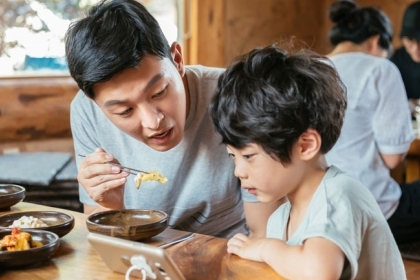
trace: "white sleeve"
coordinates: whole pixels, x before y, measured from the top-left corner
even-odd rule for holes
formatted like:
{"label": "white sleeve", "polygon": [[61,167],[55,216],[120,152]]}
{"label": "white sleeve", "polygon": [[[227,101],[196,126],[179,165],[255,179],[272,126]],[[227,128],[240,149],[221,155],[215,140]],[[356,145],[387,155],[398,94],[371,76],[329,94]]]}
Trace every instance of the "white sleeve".
{"label": "white sleeve", "polygon": [[379,100],[373,118],[373,130],[375,141],[380,152],[386,154],[398,154],[407,152],[410,144],[414,140],[414,135],[409,107],[405,89],[401,75],[395,65],[385,59],[375,70],[372,74],[375,78],[375,83]]}

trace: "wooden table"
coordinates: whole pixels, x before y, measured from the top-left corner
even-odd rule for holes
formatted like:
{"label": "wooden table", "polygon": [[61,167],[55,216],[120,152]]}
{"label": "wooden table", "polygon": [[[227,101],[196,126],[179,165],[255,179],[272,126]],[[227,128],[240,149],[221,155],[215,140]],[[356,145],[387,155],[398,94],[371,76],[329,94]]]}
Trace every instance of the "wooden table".
{"label": "wooden table", "polygon": [[[73,279],[97,279],[103,280],[124,279],[124,275],[110,271],[102,261],[100,257],[87,241],[88,231],[85,224],[86,214],[34,204],[22,202],[11,208],[12,211],[0,212],[0,215],[12,212],[44,210],[54,210],[72,214],[75,218],[75,227],[70,233],[62,238],[59,251],[54,255],[52,259],[36,267],[18,270],[0,271],[0,278],[10,280]],[[220,279],[238,280],[247,279],[284,279],[276,274],[272,269],[265,264],[242,259],[226,252],[226,239],[203,235],[195,234],[193,238],[170,247],[166,249],[177,264],[187,279],[195,280]],[[168,229],[151,240],[150,244],[157,245],[182,235],[186,232]],[[408,280],[420,280],[420,262],[404,260]]]}
{"label": "wooden table", "polygon": [[[85,222],[87,215],[81,213],[50,207],[29,203],[22,202],[12,207],[10,211],[0,212],[0,215],[12,212],[46,210],[54,210],[72,214],[75,219],[75,227],[70,233],[62,238],[59,250],[51,259],[35,267],[15,270],[0,271],[0,278],[9,280],[72,279],[124,279],[124,275],[112,272],[102,261],[100,257],[87,241],[88,231]],[[196,280],[215,279],[284,279],[276,274],[270,267],[263,263],[249,261],[227,253],[226,246],[228,240],[205,235],[195,234],[193,238],[167,248],[169,254],[180,268],[186,279]],[[168,229],[152,239],[148,244],[157,245],[170,240],[184,234],[185,232]]]}

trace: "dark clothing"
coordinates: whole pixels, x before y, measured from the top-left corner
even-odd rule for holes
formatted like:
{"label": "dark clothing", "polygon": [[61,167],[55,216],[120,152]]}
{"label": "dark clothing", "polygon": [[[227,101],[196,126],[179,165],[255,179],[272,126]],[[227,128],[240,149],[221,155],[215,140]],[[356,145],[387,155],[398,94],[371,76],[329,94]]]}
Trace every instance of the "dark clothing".
{"label": "dark clothing", "polygon": [[399,204],[396,210],[393,214],[388,220],[388,222],[397,244],[410,243],[408,242],[420,241],[420,180],[419,180],[409,184],[402,184],[400,185],[402,192]]}
{"label": "dark clothing", "polygon": [[420,64],[413,61],[410,56],[406,51],[404,47],[400,47],[402,48],[397,49],[393,55],[390,59],[397,66],[400,71],[405,87],[407,94],[408,99],[420,99]]}

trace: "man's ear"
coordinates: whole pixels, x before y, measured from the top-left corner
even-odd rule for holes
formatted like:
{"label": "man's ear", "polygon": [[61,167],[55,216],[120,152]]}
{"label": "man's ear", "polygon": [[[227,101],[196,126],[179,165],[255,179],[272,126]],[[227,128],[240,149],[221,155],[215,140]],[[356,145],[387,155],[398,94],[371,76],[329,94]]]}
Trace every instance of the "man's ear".
{"label": "man's ear", "polygon": [[298,139],[297,143],[299,148],[299,156],[301,160],[305,160],[306,161],[310,160],[316,156],[319,152],[321,147],[322,141],[320,134],[315,130],[313,129],[309,129],[303,133]]}
{"label": "man's ear", "polygon": [[171,45],[171,54],[176,67],[181,76],[182,77],[183,77],[185,73],[185,69],[184,64],[182,53],[182,49],[179,43],[175,42]]}

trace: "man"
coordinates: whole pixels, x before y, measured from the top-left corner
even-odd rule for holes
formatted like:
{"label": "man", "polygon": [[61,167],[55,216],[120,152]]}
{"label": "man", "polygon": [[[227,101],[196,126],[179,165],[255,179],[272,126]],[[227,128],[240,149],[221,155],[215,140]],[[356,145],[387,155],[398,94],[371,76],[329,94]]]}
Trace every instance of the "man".
{"label": "man", "polygon": [[403,46],[396,50],[391,59],[399,69],[401,73],[407,93],[407,96],[413,105],[417,105],[418,101],[416,100],[420,99],[420,0],[409,5],[406,10],[403,17],[402,28],[400,35]]}
{"label": "man", "polygon": [[[168,44],[157,22],[141,4],[133,0],[115,0],[102,2],[92,8],[87,16],[70,27],[66,36],[66,52],[70,73],[83,92],[78,93],[71,105],[71,124],[76,154],[88,155],[84,158],[78,157],[80,192],[80,199],[84,204],[85,214],[112,209],[135,208],[163,210],[170,215],[169,226],[178,229],[225,237],[231,236],[237,232],[249,232],[250,236],[264,236],[267,218],[282,201],[269,204],[258,203],[255,197],[241,190],[238,180],[233,177],[233,165],[225,153],[218,136],[213,129],[207,108],[215,89],[218,77],[223,69],[184,65],[179,43]],[[124,170],[106,162],[110,161],[120,162],[124,165],[145,171],[155,170],[167,177],[168,181],[164,186],[156,182],[145,182],[137,190],[132,176]]]}

